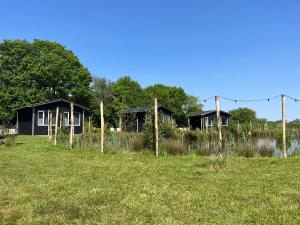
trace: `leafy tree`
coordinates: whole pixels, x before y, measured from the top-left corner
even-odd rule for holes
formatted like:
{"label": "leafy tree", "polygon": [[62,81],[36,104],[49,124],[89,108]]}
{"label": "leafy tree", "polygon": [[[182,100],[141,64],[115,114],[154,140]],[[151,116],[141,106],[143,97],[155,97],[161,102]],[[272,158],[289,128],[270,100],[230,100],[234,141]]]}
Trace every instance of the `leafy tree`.
{"label": "leafy tree", "polygon": [[143,90],[139,83],[135,81],[134,81],[128,76],[124,76],[126,77],[122,77],[112,84],[112,92],[114,97],[113,100],[112,104],[117,112],[123,109],[134,107],[143,106]]}
{"label": "leafy tree", "polygon": [[110,124],[112,126],[116,125],[115,124],[115,114],[114,109],[111,103],[113,101],[114,97],[112,91],[112,83],[111,81],[104,78],[93,77],[93,80],[91,88],[94,97],[93,100],[91,108],[93,117],[93,121],[95,125],[96,126],[100,124],[100,113],[99,104],[101,100],[104,102],[104,116],[106,123]]}
{"label": "leafy tree", "polygon": [[239,109],[232,110],[229,112],[231,115],[231,120],[234,122],[238,122],[242,124],[243,123],[255,122],[257,118],[256,116],[256,112],[254,110],[247,108],[237,108]]}
{"label": "leafy tree", "polygon": [[160,104],[169,108],[174,112],[176,121],[179,124],[177,125],[181,125],[185,124],[185,113],[183,110],[183,106],[187,104],[188,97],[184,90],[182,88],[178,87],[168,86],[160,84],[155,84],[144,89],[145,103],[145,104],[149,105],[152,104],[153,98],[156,97],[158,98],[159,105]]}
{"label": "leafy tree", "polygon": [[14,113],[11,109],[33,103],[60,98],[65,98],[86,106],[90,106],[92,97],[89,87],[92,78],[88,70],[80,62],[78,58],[74,55],[72,51],[68,50],[63,46],[58,43],[48,41],[36,40],[31,44],[25,40],[4,40],[0,45],[0,100],[1,104],[0,109],[0,122],[7,124],[12,123],[14,118]]}
{"label": "leafy tree", "polygon": [[197,112],[201,112],[203,107],[203,105],[199,102],[199,98],[195,96],[189,95],[187,97],[187,101],[185,105],[183,106],[183,110],[185,113],[186,114]]}

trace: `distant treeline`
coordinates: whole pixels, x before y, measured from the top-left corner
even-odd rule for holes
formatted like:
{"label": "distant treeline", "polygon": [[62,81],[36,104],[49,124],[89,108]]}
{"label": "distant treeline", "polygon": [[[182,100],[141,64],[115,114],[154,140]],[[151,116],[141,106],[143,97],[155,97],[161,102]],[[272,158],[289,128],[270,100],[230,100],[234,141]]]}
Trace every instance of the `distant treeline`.
{"label": "distant treeline", "polygon": [[169,108],[175,113],[174,117],[178,125],[183,126],[186,122],[185,116],[189,113],[203,110],[202,106],[199,102],[197,97],[187,94],[183,88],[159,84],[155,84],[144,88],[136,81],[132,80],[129,76],[125,76],[113,82],[105,78],[92,75],[87,68],[83,66],[73,52],[58,43],[54,42],[39,40],[35,40],[31,43],[25,40],[4,40],[0,45],[0,124],[11,125],[15,123],[15,114],[13,109],[30,104],[60,98],[68,99],[91,108],[90,114],[96,126],[99,121],[99,101],[103,99],[105,106],[105,120],[112,126],[116,126],[118,119],[118,111],[131,107],[147,106],[152,104],[152,97],[156,96],[160,104]]}

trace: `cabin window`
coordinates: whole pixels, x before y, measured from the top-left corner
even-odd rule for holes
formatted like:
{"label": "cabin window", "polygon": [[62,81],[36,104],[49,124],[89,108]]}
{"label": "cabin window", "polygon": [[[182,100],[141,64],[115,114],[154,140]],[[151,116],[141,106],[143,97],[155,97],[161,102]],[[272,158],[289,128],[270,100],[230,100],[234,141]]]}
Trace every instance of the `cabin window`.
{"label": "cabin window", "polygon": [[80,113],[76,112],[74,112],[74,126],[80,126]]}
{"label": "cabin window", "polygon": [[[63,115],[63,122],[65,126],[69,126],[71,125],[70,114],[69,112],[64,112]],[[79,112],[75,112],[73,113],[74,117],[74,126],[80,126],[80,114]]]}
{"label": "cabin window", "polygon": [[38,111],[38,126],[47,126],[48,124],[48,111]]}
{"label": "cabin window", "polygon": [[54,112],[51,113],[52,117],[52,126],[55,126],[56,120],[56,113]]}
{"label": "cabin window", "polygon": [[64,112],[63,115],[63,122],[65,126],[69,126],[69,112]]}
{"label": "cabin window", "polygon": [[228,118],[222,118],[222,125],[224,126],[228,126],[229,123]]}
{"label": "cabin window", "polygon": [[44,111],[38,111],[38,126],[40,126],[44,125]]}

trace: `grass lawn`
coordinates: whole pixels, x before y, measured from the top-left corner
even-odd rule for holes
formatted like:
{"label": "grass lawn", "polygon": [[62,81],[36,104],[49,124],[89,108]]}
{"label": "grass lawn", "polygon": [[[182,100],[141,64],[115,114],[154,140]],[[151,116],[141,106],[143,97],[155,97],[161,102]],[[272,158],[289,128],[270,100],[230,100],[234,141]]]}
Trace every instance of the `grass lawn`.
{"label": "grass lawn", "polygon": [[148,153],[119,152],[102,155],[94,150],[70,150],[63,146],[54,146],[45,138],[21,136],[16,140],[18,144],[12,147],[0,146],[0,224],[300,224],[300,157],[285,159],[269,158],[230,158],[218,160],[195,156],[163,156],[156,158]]}

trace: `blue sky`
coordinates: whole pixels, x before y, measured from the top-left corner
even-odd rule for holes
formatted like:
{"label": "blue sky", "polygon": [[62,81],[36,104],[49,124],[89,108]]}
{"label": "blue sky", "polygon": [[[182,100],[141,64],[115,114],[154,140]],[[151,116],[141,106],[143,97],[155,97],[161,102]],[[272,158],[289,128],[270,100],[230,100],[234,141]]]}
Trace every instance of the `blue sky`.
{"label": "blue sky", "polygon": [[[283,93],[300,98],[300,1],[252,0],[199,0],[195,1],[155,0],[85,1],[81,0],[59,1],[30,1],[0,0],[1,4],[0,25],[0,39],[23,39],[32,40],[36,38],[57,41],[73,51],[92,74],[115,80],[121,76],[129,75],[144,86],[156,83],[181,86],[189,93],[203,98],[215,95],[221,95],[236,98],[257,98],[273,96]],[[267,103],[237,104],[221,100],[221,108],[225,110],[243,106],[251,107],[257,111],[258,116],[274,120],[280,118],[280,99]],[[300,118],[300,102],[296,104],[288,100],[287,108],[288,120]],[[206,104],[205,109],[212,109],[215,105],[211,102]]]}

